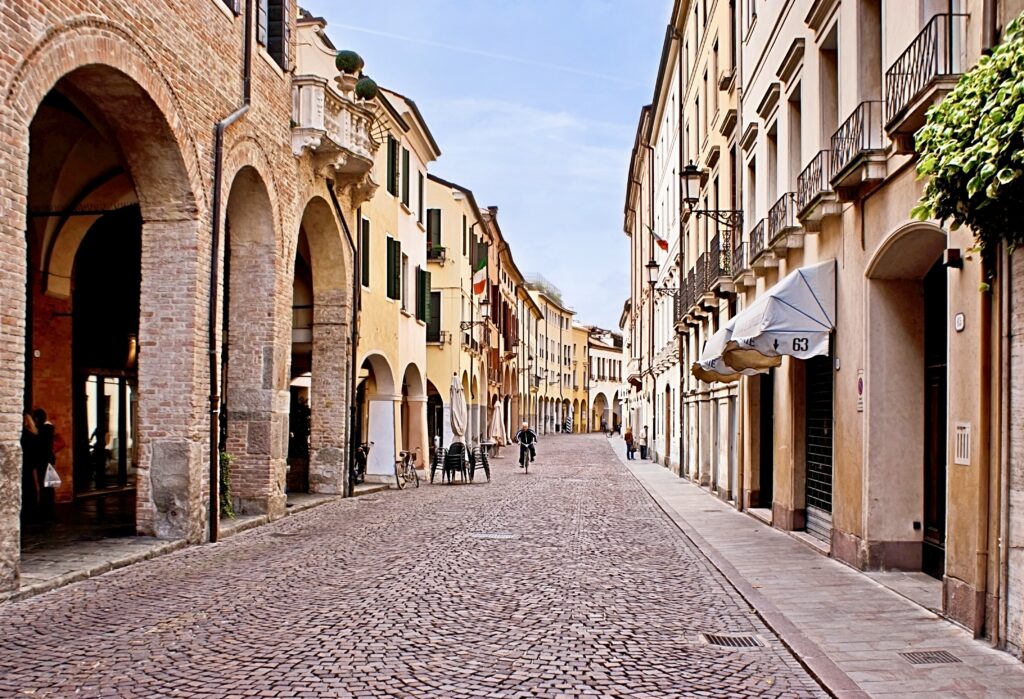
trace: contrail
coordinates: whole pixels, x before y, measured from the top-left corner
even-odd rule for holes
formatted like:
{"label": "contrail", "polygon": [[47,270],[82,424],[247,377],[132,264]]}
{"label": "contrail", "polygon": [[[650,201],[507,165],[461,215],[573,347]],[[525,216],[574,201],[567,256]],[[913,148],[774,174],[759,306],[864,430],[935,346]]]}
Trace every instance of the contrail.
{"label": "contrail", "polygon": [[564,66],[521,57],[495,53],[407,36],[344,24],[332,23],[332,25],[353,31],[452,51],[553,70],[568,73],[607,80],[631,87],[646,87],[642,83],[618,77],[590,71],[569,66]]}

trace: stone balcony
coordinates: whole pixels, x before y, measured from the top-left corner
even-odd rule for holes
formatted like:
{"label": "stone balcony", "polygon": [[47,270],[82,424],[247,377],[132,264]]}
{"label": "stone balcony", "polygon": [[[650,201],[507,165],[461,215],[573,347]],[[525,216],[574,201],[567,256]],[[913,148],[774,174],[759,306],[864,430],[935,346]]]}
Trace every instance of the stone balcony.
{"label": "stone balcony", "polygon": [[789,249],[803,247],[803,231],[797,216],[797,195],[793,192],[788,192],[783,194],[771,208],[767,220],[767,244],[777,257],[784,259],[788,254]]}
{"label": "stone balcony", "polygon": [[886,151],[885,136],[882,126],[884,102],[875,100],[860,103],[831,137],[831,186],[840,201],[855,201],[881,184],[886,174]]}
{"label": "stone balcony", "polygon": [[338,86],[333,86],[326,78],[306,75],[293,77],[292,149],[297,158],[309,153],[313,157],[315,170],[322,176],[352,184],[369,191],[362,193],[367,201],[377,185],[371,181],[371,173],[376,152],[380,144],[373,138],[372,130],[376,117],[369,104],[356,99],[344,76],[337,78]]}
{"label": "stone balcony", "polygon": [[796,201],[797,217],[805,230],[810,233],[820,232],[823,220],[841,214],[841,206],[836,195],[831,188],[831,150],[821,150],[811,160],[799,176]]}

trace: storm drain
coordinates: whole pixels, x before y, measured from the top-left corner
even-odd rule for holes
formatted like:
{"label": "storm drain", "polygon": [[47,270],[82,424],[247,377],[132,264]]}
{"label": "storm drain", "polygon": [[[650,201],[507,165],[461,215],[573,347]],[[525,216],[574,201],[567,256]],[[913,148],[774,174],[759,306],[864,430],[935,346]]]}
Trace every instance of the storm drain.
{"label": "storm drain", "polygon": [[732,648],[756,648],[763,647],[766,645],[759,637],[750,635],[728,635],[703,633],[699,635],[705,643],[721,647]]}
{"label": "storm drain", "polygon": [[914,665],[960,663],[962,662],[959,658],[947,651],[920,651],[916,652],[903,652],[898,654]]}
{"label": "storm drain", "polygon": [[485,540],[514,540],[520,538],[517,534],[506,532],[476,532],[470,534],[470,538]]}

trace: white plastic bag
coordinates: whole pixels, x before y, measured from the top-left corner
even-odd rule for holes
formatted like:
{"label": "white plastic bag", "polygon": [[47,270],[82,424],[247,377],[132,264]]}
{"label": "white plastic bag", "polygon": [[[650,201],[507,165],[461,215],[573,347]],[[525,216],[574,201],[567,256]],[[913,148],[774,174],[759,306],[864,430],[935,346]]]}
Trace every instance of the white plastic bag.
{"label": "white plastic bag", "polygon": [[48,464],[44,480],[44,487],[51,488],[58,488],[61,484],[61,480],[55,469],[53,464]]}

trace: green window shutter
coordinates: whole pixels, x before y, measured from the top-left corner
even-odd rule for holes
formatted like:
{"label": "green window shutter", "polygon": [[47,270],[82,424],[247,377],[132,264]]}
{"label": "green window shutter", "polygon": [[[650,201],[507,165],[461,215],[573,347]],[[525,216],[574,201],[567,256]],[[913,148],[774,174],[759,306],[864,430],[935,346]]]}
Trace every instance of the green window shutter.
{"label": "green window shutter", "polygon": [[427,342],[440,342],[441,337],[440,332],[440,292],[436,292],[430,291],[428,297]]}
{"label": "green window shutter", "polygon": [[361,281],[364,287],[370,288],[370,221],[363,218],[362,224],[360,250],[361,262]]}
{"label": "green window shutter", "polygon": [[423,174],[421,171],[418,175],[418,220],[420,223],[424,223],[425,208],[425,179]]}
{"label": "green window shutter", "polygon": [[391,281],[389,297],[396,300],[401,298],[402,279],[401,276],[401,266],[402,258],[400,241],[392,239],[391,244],[391,248],[392,252],[389,261],[389,266]]}
{"label": "green window shutter", "polygon": [[402,155],[401,176],[402,196],[402,200],[406,207],[410,207],[410,150],[402,148]]}
{"label": "green window shutter", "polygon": [[462,255],[465,256],[468,254],[467,236],[467,219],[465,215],[463,215],[462,220]]}
{"label": "green window shutter", "polygon": [[399,193],[397,185],[398,181],[398,143],[395,138],[389,135],[387,145],[388,145],[387,154],[387,188],[389,193],[395,196]]}
{"label": "green window shutter", "polygon": [[414,314],[417,320],[423,320],[423,281],[421,268],[418,265],[415,269],[415,289]]}
{"label": "green window shutter", "polygon": [[425,270],[423,272],[423,295],[424,301],[423,316],[423,320],[429,323],[432,316],[432,293],[431,282],[432,284],[431,273]]}
{"label": "green window shutter", "polygon": [[441,247],[441,209],[430,209],[427,213],[427,222],[428,244],[430,248]]}
{"label": "green window shutter", "polygon": [[394,292],[395,286],[394,279],[395,263],[394,256],[395,252],[393,238],[387,237],[387,276],[386,293],[389,298],[394,298]]}

